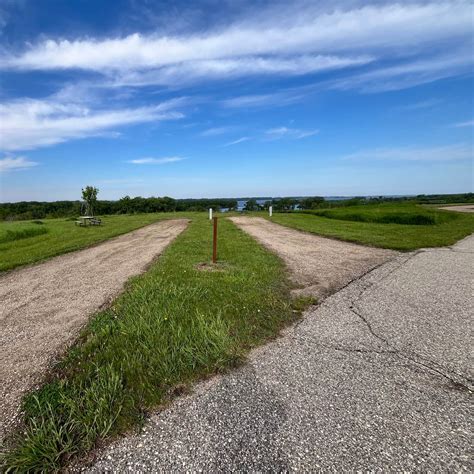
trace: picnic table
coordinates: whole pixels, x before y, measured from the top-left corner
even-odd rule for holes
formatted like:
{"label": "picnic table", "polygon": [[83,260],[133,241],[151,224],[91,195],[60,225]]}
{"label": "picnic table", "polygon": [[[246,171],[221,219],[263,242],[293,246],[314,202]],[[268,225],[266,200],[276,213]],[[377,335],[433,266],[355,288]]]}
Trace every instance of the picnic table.
{"label": "picnic table", "polygon": [[81,216],[75,221],[76,225],[80,226],[101,225],[101,219],[91,216]]}

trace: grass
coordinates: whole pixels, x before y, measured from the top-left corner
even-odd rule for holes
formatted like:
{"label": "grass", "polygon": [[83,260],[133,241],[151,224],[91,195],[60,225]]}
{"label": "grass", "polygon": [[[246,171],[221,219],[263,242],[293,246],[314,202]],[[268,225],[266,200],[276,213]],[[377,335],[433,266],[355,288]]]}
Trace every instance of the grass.
{"label": "grass", "polygon": [[358,222],[363,222],[387,224],[414,225],[431,225],[440,224],[456,218],[450,213],[439,213],[435,211],[417,206],[395,205],[392,204],[388,205],[353,206],[328,210],[314,211],[302,211],[329,218]]}
{"label": "grass", "polygon": [[407,251],[425,247],[434,247],[450,245],[474,232],[474,215],[426,208],[422,206],[410,203],[385,204],[358,206],[352,206],[324,211],[312,211],[308,213],[297,212],[286,214],[275,213],[271,220],[277,223],[297,229],[321,235],[378,247]]}
{"label": "grass", "polygon": [[15,447],[6,455],[4,468],[14,471],[50,471],[62,468],[69,459],[93,448],[99,440],[112,436],[142,422],[146,411],[168,401],[175,393],[194,380],[222,371],[238,363],[250,348],[275,335],[281,327],[294,320],[309,301],[296,301],[294,310],[290,302],[289,286],[283,265],[277,257],[263,248],[226,219],[221,219],[219,225],[219,260],[223,261],[216,271],[200,269],[200,263],[210,261],[211,251],[211,223],[202,215],[194,216],[190,225],[152,266],[147,273],[132,280],[126,292],[108,309],[95,316],[62,362],[54,369],[50,382],[26,398],[24,404],[25,413],[24,424],[15,442]]}
{"label": "grass", "polygon": [[109,216],[102,217],[103,226],[76,227],[73,219],[47,219],[40,221],[0,222],[0,271],[9,270],[19,266],[36,262],[67,252],[83,248],[163,219],[174,218],[176,214],[165,213],[149,214]]}
{"label": "grass", "polygon": [[23,227],[25,228],[13,229],[7,229],[3,231],[0,235],[0,243],[12,242],[48,233],[48,229],[44,227]]}

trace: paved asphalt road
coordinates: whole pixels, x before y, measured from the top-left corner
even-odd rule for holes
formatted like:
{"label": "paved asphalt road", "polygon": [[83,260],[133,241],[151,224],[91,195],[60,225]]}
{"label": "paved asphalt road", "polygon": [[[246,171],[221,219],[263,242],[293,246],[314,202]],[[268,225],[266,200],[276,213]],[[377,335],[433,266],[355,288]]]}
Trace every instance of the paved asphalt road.
{"label": "paved asphalt road", "polygon": [[199,384],[193,394],[180,398],[168,408],[153,416],[141,434],[122,439],[102,453],[91,470],[98,471],[202,470],[210,472],[238,470],[280,471],[285,470],[397,470],[473,471],[469,456],[471,436],[472,380],[469,338],[472,327],[472,284],[474,280],[474,239],[473,235],[452,248],[434,249],[403,255],[371,272],[330,297],[277,340],[252,352],[249,363],[227,375]]}

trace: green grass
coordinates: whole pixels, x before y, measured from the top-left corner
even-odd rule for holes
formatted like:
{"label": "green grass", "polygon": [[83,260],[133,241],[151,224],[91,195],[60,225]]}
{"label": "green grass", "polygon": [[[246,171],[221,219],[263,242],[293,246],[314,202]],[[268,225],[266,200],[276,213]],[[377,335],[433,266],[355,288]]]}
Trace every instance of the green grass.
{"label": "green grass", "polygon": [[383,204],[381,205],[375,205],[353,206],[328,210],[312,211],[301,211],[329,218],[348,221],[387,224],[414,225],[433,225],[447,222],[456,218],[452,213],[441,213],[434,210],[426,209],[420,206],[404,205]]}
{"label": "green grass", "polygon": [[0,222],[0,271],[12,269],[19,266],[36,262],[64,253],[80,249],[163,219],[174,218],[177,214],[165,213],[151,214],[108,216],[103,217],[101,226],[80,227],[75,225],[74,219],[46,219],[39,221]]}
{"label": "green grass", "polygon": [[12,242],[48,233],[48,229],[44,227],[35,227],[31,226],[17,229],[7,229],[0,233],[0,243]]}
{"label": "green grass", "polygon": [[216,271],[198,270],[195,265],[211,260],[211,223],[202,215],[194,216],[190,225],[152,266],[147,273],[131,281],[126,292],[108,309],[95,316],[82,334],[77,345],[69,350],[66,357],[53,372],[50,382],[25,399],[25,419],[14,449],[7,454],[5,468],[21,471],[47,471],[59,469],[72,457],[91,449],[100,440],[114,435],[142,422],[146,411],[168,401],[175,393],[194,380],[222,371],[236,364],[250,348],[275,335],[281,327],[294,320],[308,302],[300,301],[293,307],[290,303],[289,285],[283,265],[277,257],[266,250],[226,219],[219,219],[219,259],[221,263]]}
{"label": "green grass", "polygon": [[[355,206],[333,209],[329,211],[316,211],[308,213],[297,212],[286,214],[275,213],[271,220],[280,224],[316,234],[374,246],[406,251],[424,247],[434,247],[450,245],[474,232],[474,215],[457,213],[449,211],[430,209],[410,203]],[[427,225],[420,224],[423,222],[431,222]]]}

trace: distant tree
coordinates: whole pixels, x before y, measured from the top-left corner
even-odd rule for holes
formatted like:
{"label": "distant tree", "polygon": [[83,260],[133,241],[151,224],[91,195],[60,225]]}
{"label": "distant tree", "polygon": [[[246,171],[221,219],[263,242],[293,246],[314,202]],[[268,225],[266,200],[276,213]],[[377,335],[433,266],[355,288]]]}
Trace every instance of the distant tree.
{"label": "distant tree", "polygon": [[125,214],[130,213],[131,209],[131,200],[130,196],[126,195],[119,200],[118,208],[118,212],[122,214]]}
{"label": "distant tree", "polygon": [[256,199],[252,198],[246,202],[244,209],[244,211],[257,211],[261,208],[260,207],[257,202]]}
{"label": "distant tree", "polygon": [[294,209],[295,205],[297,205],[298,201],[292,198],[286,197],[280,199],[274,200],[272,204],[275,210],[278,211],[290,211]]}
{"label": "distant tree", "polygon": [[303,209],[315,209],[320,207],[324,204],[325,200],[323,197],[322,197],[314,196],[316,197],[311,197],[305,198],[300,201],[300,207]]}
{"label": "distant tree", "polygon": [[84,201],[86,204],[86,214],[92,216],[94,215],[94,209],[96,205],[97,201],[97,195],[99,191],[99,189],[92,186],[86,186],[86,187],[82,189],[82,197]]}

